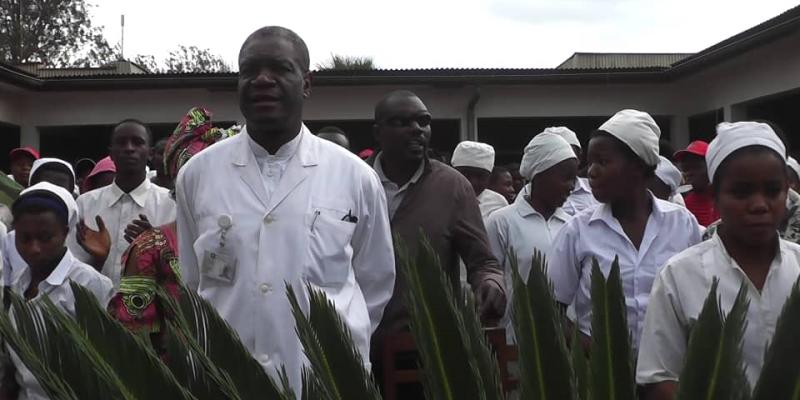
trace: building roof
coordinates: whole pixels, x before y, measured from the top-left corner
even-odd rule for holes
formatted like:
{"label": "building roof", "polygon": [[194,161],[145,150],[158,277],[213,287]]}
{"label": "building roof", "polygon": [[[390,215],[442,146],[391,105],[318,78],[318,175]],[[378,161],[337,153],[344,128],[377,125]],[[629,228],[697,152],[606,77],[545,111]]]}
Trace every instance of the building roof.
{"label": "building roof", "polygon": [[[419,69],[331,70],[315,71],[314,76],[315,86],[376,85],[405,85],[428,84],[446,86],[453,86],[469,84],[515,84],[559,82],[604,83],[608,82],[667,81],[678,76],[740,53],[790,33],[800,30],[800,5],[773,18],[697,53],[692,54],[676,53],[645,54],[607,53],[576,53],[556,68],[494,68],[486,69],[464,68]],[[82,73],[79,69],[70,69],[58,74],[37,76],[33,73],[0,63],[0,81],[35,90],[87,90],[197,88],[235,90],[238,77],[236,73],[138,73],[117,70],[111,73],[95,74]]]}
{"label": "building roof", "polygon": [[632,68],[642,68],[659,67],[666,68],[679,61],[693,54],[694,53],[593,53],[577,52],[556,67],[558,69],[609,69]]}

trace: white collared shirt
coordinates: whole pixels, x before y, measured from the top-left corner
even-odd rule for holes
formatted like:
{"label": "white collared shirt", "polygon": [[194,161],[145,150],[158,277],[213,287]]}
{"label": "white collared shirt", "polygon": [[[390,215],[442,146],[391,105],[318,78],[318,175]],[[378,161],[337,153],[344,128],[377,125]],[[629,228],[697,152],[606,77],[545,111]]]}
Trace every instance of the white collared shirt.
{"label": "white collared shirt", "polygon": [[382,153],[378,153],[374,161],[374,169],[381,181],[386,197],[390,221],[402,202],[409,187],[417,182],[420,178],[424,170],[424,161],[421,161],[419,167],[411,178],[403,186],[399,186],[388,178],[383,171],[381,160]]}
{"label": "white collared shirt", "polygon": [[486,223],[489,216],[496,211],[509,205],[505,197],[498,193],[489,189],[484,189],[477,198],[483,221]]}
{"label": "white collared shirt", "polygon": [[563,205],[562,208],[568,215],[573,216],[579,213],[585,209],[593,207],[600,204],[594,197],[589,184],[588,179],[578,177],[575,181],[575,187]]}
{"label": "white collared shirt", "polygon": [[[140,185],[129,193],[123,192],[115,182],[108,186],[94,190],[84,194],[77,199],[79,215],[90,229],[97,230],[95,217],[100,214],[111,238],[111,249],[102,269],[102,273],[111,279],[115,286],[118,287],[122,268],[121,257],[129,245],[124,236],[124,232],[128,224],[139,218],[139,214],[144,214],[152,226],[160,226],[175,221],[176,215],[176,206],[167,189],[151,183],[147,178]],[[68,241],[69,248],[77,258],[87,263],[91,261],[89,255],[74,241]]]}
{"label": "white collared shirt", "polygon": [[[526,281],[530,273],[534,251],[539,250],[543,255],[548,252],[553,239],[561,228],[571,218],[560,208],[556,209],[554,213],[547,219],[533,208],[524,196],[518,196],[512,204],[495,212],[489,217],[486,225],[487,235],[493,255],[504,268],[505,285],[507,298],[511,299],[513,292],[511,261],[508,254],[512,249],[516,255],[518,268],[523,281]],[[511,306],[509,301],[503,321],[508,338],[513,341],[513,329],[510,324],[510,316]]]}
{"label": "white collared shirt", "polygon": [[268,198],[272,195],[274,189],[278,184],[285,171],[289,161],[297,151],[302,135],[298,134],[291,140],[280,147],[275,154],[271,154],[254,140],[248,133],[247,136],[248,142],[261,172]]}
{"label": "white collared shirt", "polygon": [[711,239],[690,248],[671,258],[659,273],[654,283],[644,327],[637,365],[636,380],[640,385],[667,381],[677,381],[682,370],[691,328],[697,320],[715,277],[719,279],[717,293],[722,311],[726,316],[732,306],[741,285],[745,284],[749,301],[742,350],[744,364],[748,381],[754,387],[763,366],[766,349],[775,332],[777,322],[784,304],[800,274],[800,245],[780,239],[779,252],[771,263],[763,288],[760,292],[729,254],[719,236],[715,234]]}
{"label": "white collared shirt", "polygon": [[657,273],[669,258],[691,246],[700,242],[701,234],[695,218],[683,207],[661,200],[650,194],[652,207],[638,251],[624,232],[619,222],[612,214],[611,205],[602,203],[594,208],[585,210],[568,221],[556,236],[548,254],[548,274],[553,283],[555,297],[558,302],[569,305],[574,302],[578,328],[585,334],[591,335],[591,281],[592,259],[596,258],[603,273],[607,277],[614,259],[618,255],[622,287],[625,297],[628,325],[634,349],[638,348],[639,339],[644,323],[644,317],[653,281]]}
{"label": "white collared shirt", "polygon": [[[55,306],[72,317],[75,316],[74,296],[68,281],[72,281],[84,287],[94,294],[101,306],[105,307],[113,296],[114,290],[112,282],[106,277],[97,272],[94,268],[74,258],[68,249],[61,261],[46,279],[39,283],[37,296],[29,301],[38,302],[45,296],[51,300]],[[19,399],[49,399],[34,376],[16,355],[10,350],[11,359],[17,370],[16,378],[21,387],[20,390]],[[16,294],[23,297],[32,280],[30,268],[25,264],[23,267],[17,268],[8,276],[9,280],[6,284]]]}

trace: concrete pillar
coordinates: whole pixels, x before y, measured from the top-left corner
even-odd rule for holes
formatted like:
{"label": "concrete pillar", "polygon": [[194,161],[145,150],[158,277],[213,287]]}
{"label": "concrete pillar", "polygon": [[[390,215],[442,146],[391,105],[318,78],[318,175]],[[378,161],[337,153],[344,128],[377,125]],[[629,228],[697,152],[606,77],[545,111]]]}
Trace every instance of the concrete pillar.
{"label": "concrete pillar", "polygon": [[467,140],[469,140],[468,137],[469,126],[468,117],[467,115],[462,115],[460,119],[459,136],[459,142]]}
{"label": "concrete pillar", "polygon": [[747,119],[747,112],[746,108],[744,104],[734,104],[730,105],[725,105],[723,108],[723,113],[724,121],[729,122],[735,122],[745,120]]}
{"label": "concrete pillar", "polygon": [[676,115],[671,117],[670,122],[670,127],[671,135],[670,141],[674,149],[679,149],[684,148],[688,145],[690,137],[689,133],[689,121],[687,116],[681,115]]}
{"label": "concrete pillar", "polygon": [[39,131],[37,127],[29,124],[23,124],[20,128],[20,146],[26,146],[31,147],[35,149],[40,150],[40,135]]}

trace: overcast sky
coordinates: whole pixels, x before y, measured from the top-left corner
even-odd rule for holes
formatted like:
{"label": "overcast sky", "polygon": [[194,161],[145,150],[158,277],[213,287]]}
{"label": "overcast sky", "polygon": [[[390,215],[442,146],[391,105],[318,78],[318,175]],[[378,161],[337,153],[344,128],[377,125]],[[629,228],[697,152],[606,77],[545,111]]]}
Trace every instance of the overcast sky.
{"label": "overcast sky", "polygon": [[406,0],[398,1],[370,0],[307,0],[303,1],[249,0],[88,0],[96,5],[92,10],[94,24],[105,26],[105,35],[113,45],[120,39],[120,15],[125,14],[125,57],[130,58],[137,54],[151,54],[160,58],[179,45],[194,45],[207,48],[222,56],[237,70],[236,59],[240,45],[250,32],[264,25],[281,25],[296,31],[309,46],[313,66],[329,58],[331,53],[373,57],[379,68],[484,67],[555,67],[574,52],[696,52],[771,18],[797,5],[797,0],[734,1],[724,0]]}

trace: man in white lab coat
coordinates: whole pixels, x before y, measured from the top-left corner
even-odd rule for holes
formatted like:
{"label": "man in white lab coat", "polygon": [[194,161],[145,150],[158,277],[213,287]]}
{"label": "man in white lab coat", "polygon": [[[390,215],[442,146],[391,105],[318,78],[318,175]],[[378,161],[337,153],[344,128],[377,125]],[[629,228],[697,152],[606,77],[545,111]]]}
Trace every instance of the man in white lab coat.
{"label": "man in white lab coat", "polygon": [[375,172],[359,158],[337,145],[312,135],[301,121],[303,102],[312,92],[308,50],[301,38],[290,30],[279,27],[264,27],[251,34],[243,44],[239,56],[239,104],[246,121],[242,134],[217,144],[191,159],[182,170],[177,181],[179,251],[182,277],[186,284],[212,303],[238,333],[245,346],[272,376],[284,365],[294,390],[299,391],[304,357],[284,288],[286,282],[294,287],[304,308],[308,305],[304,283],[308,282],[325,292],[335,305],[365,359],[369,353],[369,341],[393,292],[395,278],[394,259],[385,195]]}

